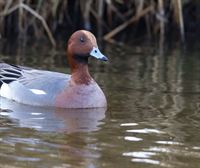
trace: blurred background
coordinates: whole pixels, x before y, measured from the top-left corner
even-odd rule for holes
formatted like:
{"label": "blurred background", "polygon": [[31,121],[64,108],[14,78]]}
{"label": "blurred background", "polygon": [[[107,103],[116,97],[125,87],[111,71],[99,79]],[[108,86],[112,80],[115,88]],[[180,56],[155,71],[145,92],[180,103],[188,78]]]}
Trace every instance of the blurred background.
{"label": "blurred background", "polygon": [[60,42],[66,41],[71,33],[79,29],[86,29],[92,31],[97,36],[99,40],[103,39],[110,42],[124,43],[128,44],[150,42],[166,43],[173,42],[177,42],[190,43],[190,41],[197,41],[200,34],[199,28],[200,26],[200,1],[196,0],[83,0],[4,0],[0,0],[0,41],[13,42],[19,40],[25,45],[30,42],[48,41],[55,47]]}
{"label": "blurred background", "polygon": [[39,167],[68,168],[115,168],[120,167],[133,168],[199,168],[200,152],[200,63],[200,30],[200,0],[195,0],[0,0],[0,62],[10,63],[48,70],[70,73],[66,57],[66,44],[69,37],[73,32],[79,29],[88,29],[97,37],[100,50],[110,59],[106,64],[91,58],[89,62],[90,73],[100,86],[106,95],[108,102],[107,110],[97,111],[93,109],[73,111],[68,109],[59,112],[53,109],[44,109],[23,106],[12,101],[0,100],[0,167],[15,168]]}

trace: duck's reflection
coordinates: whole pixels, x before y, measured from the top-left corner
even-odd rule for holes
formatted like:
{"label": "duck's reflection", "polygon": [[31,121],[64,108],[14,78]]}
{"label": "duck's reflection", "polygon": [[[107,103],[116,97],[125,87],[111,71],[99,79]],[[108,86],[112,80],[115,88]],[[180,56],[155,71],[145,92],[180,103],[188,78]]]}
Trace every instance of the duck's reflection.
{"label": "duck's reflection", "polygon": [[102,120],[105,118],[105,114],[106,108],[83,109],[63,109],[47,108],[43,108],[24,105],[8,100],[4,98],[0,98],[0,106],[1,110],[0,113],[2,115],[8,115],[10,118],[18,120],[21,127],[25,127],[34,128],[38,130],[45,131],[50,131],[69,132],[67,133],[75,132],[84,131],[82,132],[90,131],[94,131],[98,130],[100,125],[102,124]]}

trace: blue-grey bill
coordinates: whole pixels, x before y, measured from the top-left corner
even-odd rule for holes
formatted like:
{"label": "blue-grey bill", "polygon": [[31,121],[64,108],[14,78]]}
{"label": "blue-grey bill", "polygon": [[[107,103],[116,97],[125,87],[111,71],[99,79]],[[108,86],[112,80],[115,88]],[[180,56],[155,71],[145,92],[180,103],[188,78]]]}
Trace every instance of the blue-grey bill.
{"label": "blue-grey bill", "polygon": [[108,61],[108,58],[102,54],[98,48],[97,47],[93,47],[92,51],[90,52],[90,56],[91,56],[103,61]]}

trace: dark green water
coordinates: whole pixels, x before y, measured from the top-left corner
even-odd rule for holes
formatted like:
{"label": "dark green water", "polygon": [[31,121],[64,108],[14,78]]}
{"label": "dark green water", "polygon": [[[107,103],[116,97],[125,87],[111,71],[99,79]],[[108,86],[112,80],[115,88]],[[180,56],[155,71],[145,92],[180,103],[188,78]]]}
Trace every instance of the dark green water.
{"label": "dark green water", "polygon": [[[121,47],[107,44],[104,49],[104,53],[110,58],[109,63],[103,63],[93,59],[90,60],[90,69],[93,76],[102,88],[107,96],[108,102],[108,109],[78,110],[59,110],[44,108],[39,108],[21,105],[1,98],[0,127],[0,167],[19,168],[35,167],[42,168],[52,167],[55,168],[119,168],[127,168],[131,167],[138,168],[198,168],[200,165],[200,56],[199,51],[182,53],[178,48],[172,49],[163,55],[159,55],[153,47],[140,47],[136,46],[128,47]],[[63,50],[57,51],[50,49],[33,48],[19,49],[13,53],[5,51],[0,55],[1,61],[45,69],[55,70],[68,73],[69,71]]]}

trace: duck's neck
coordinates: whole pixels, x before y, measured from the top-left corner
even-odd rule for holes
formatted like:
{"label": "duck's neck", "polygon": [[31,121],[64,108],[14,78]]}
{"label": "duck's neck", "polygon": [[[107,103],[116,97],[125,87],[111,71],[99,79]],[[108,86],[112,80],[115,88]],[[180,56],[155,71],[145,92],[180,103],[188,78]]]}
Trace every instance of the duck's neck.
{"label": "duck's neck", "polygon": [[67,52],[69,64],[71,69],[71,74],[72,74],[71,78],[72,82],[73,83],[77,85],[83,84],[88,85],[92,82],[93,79],[92,78],[89,73],[88,66],[88,57],[86,54],[85,56],[77,54],[73,54],[68,50]]}
{"label": "duck's neck", "polygon": [[88,66],[87,64],[79,64],[73,69],[72,70],[72,79],[73,83],[81,85],[79,84],[82,84],[88,85],[92,82],[92,78],[89,73]]}

